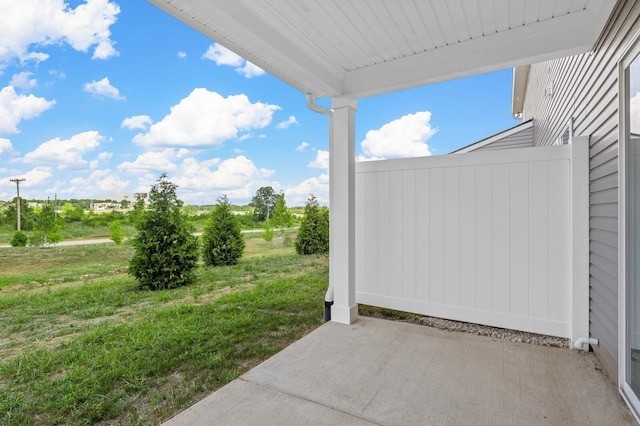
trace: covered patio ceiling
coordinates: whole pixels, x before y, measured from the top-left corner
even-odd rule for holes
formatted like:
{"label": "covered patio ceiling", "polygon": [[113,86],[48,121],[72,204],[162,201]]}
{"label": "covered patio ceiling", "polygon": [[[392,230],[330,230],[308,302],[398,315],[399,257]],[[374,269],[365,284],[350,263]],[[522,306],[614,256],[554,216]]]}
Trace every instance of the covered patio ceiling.
{"label": "covered patio ceiling", "polygon": [[361,0],[148,0],[152,3],[239,55],[301,91],[318,97],[333,96],[365,97],[389,92],[589,51],[597,40],[617,1],[609,0]]}

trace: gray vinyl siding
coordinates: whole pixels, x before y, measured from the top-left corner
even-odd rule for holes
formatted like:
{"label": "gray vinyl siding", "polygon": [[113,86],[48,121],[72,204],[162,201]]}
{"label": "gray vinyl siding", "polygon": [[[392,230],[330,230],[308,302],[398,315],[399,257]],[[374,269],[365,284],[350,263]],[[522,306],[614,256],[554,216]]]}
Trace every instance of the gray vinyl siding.
{"label": "gray vinyl siding", "polygon": [[[592,52],[533,65],[530,71],[524,106],[524,120],[534,119],[534,145],[550,145],[561,135],[569,121],[573,119],[573,135],[578,136],[590,136],[590,333],[600,340],[600,346],[616,361],[618,354],[618,140],[618,62],[624,50],[640,26],[640,5],[638,1],[619,1],[606,28]],[[546,91],[552,84],[553,94]]]}
{"label": "gray vinyl siding", "polygon": [[497,150],[518,148],[533,147],[533,127],[530,127],[519,132],[514,134],[498,140],[486,145],[479,148],[475,151],[490,150]]}
{"label": "gray vinyl siding", "polygon": [[533,147],[533,139],[534,133],[532,123],[523,123],[515,127],[506,130],[472,144],[465,146],[454,151],[451,153],[460,153],[476,151],[491,150],[499,150],[519,148]]}

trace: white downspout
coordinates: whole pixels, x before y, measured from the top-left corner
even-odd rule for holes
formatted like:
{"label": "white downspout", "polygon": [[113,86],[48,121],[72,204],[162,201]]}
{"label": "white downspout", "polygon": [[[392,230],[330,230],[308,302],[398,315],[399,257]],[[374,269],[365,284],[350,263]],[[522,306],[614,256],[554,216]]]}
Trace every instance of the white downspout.
{"label": "white downspout", "polygon": [[579,337],[574,343],[574,348],[578,349],[582,349],[584,351],[588,352],[589,350],[589,345],[599,345],[599,341],[597,338],[583,337]]}
{"label": "white downspout", "polygon": [[[306,101],[308,108],[317,113],[322,114],[327,116],[329,120],[329,146],[332,146],[333,130],[333,110],[319,106],[315,104],[315,97],[310,93],[306,93]],[[332,283],[330,279],[328,288],[325,295],[324,308],[324,321],[331,321],[331,307],[334,302],[334,291]]]}

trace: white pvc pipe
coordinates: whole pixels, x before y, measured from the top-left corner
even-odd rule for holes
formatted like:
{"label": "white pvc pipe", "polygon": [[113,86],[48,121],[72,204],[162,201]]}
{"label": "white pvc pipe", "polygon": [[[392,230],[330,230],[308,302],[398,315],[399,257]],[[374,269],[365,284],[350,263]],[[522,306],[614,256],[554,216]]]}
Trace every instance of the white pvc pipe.
{"label": "white pvc pipe", "polygon": [[599,344],[599,340],[595,338],[585,337],[579,337],[574,343],[574,348],[579,349],[583,349],[581,350],[589,352],[589,345],[597,345]]}
{"label": "white pvc pipe", "polygon": [[[306,93],[306,101],[308,108],[317,113],[322,114],[327,116],[329,120],[329,132],[330,146],[332,146],[331,141],[333,137],[333,110],[319,106],[315,104],[315,97],[310,93]],[[334,293],[333,284],[330,279],[328,288],[325,295],[325,320],[330,320],[330,307],[333,303],[334,299]]]}

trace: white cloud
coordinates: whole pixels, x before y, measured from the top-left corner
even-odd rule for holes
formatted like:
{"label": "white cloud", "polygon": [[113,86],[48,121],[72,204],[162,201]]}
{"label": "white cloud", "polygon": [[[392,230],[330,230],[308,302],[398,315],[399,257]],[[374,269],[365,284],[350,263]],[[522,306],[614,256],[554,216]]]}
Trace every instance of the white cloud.
{"label": "white cloud", "polygon": [[97,45],[92,56],[92,59],[107,59],[114,56],[119,56],[119,52],[113,47],[113,42],[110,40],[102,40]]}
{"label": "white cloud", "polygon": [[187,57],[187,53],[183,51],[179,51],[178,53],[177,51],[177,56],[181,59],[185,59]]}
{"label": "white cloud", "polygon": [[111,152],[103,151],[105,152],[101,152],[98,156],[97,159],[102,161],[111,159],[113,155]]}
{"label": "white cloud", "polygon": [[13,150],[12,144],[10,140],[4,138],[0,138],[0,155],[2,155],[6,153],[11,153]]}
{"label": "white cloud", "polygon": [[287,120],[281,122],[276,125],[276,128],[281,129],[285,129],[292,125],[292,124],[296,124],[298,123],[296,117],[292,115],[290,115]]}
{"label": "white cloud", "polygon": [[264,74],[265,72],[263,69],[248,61],[246,61],[244,66],[236,68],[236,71],[241,74],[246,78],[250,78],[260,76]]}
{"label": "white cloud", "polygon": [[176,170],[178,167],[177,161],[181,158],[185,157],[188,153],[186,149],[177,150],[173,148],[168,148],[161,151],[152,151],[141,154],[132,162],[123,162],[116,168],[124,172],[142,174],[152,172],[170,172]]}
{"label": "white cloud", "polygon": [[109,169],[96,170],[86,177],[79,177],[71,179],[68,183],[64,184],[60,192],[70,197],[86,197],[87,192],[87,188],[91,188],[91,197],[102,199],[112,199],[119,200],[123,199],[124,195],[129,195],[129,191],[130,181],[121,179],[117,173]]}
{"label": "white cloud", "polygon": [[316,159],[306,165],[311,168],[328,169],[329,167],[329,151],[321,150],[316,150]]}
{"label": "white cloud", "polygon": [[311,194],[315,195],[319,203],[326,205],[329,203],[329,175],[324,173],[317,177],[312,177],[305,180],[294,186],[285,189],[284,192],[289,206],[301,206],[305,204]]}
{"label": "white cloud", "polygon": [[253,138],[254,138],[254,135],[251,133],[247,133],[237,138],[237,141],[240,142]]}
{"label": "white cloud", "polygon": [[205,59],[214,61],[217,65],[238,66],[242,66],[244,59],[230,50],[221,45],[215,43],[210,45],[206,52],[201,56]]}
{"label": "white cloud", "polygon": [[265,71],[255,65],[221,45],[215,43],[211,45],[203,55],[202,58],[214,61],[218,65],[231,66],[236,67],[235,70],[247,78],[263,75]]}
{"label": "white cloud", "polygon": [[138,174],[140,178],[138,188],[143,192],[148,191],[148,187],[142,190],[156,176],[163,172],[169,173],[170,180],[178,185],[181,199],[188,203],[199,203],[204,199],[212,203],[218,195],[225,194],[231,198],[250,199],[258,187],[273,184],[267,180],[275,171],[258,167],[249,159],[241,155],[223,160],[215,158],[202,160],[196,159],[186,150],[167,149],[160,152],[147,152],[140,155],[135,161],[122,163],[117,168],[119,172]]}
{"label": "white cloud", "polygon": [[[181,164],[175,178],[176,183],[183,188],[215,189],[226,191],[230,196],[230,191],[234,191],[235,197],[240,192],[245,193],[249,188],[253,188],[258,182],[271,176],[275,172],[272,170],[259,168],[249,159],[241,155],[234,158],[230,158],[221,162],[199,161],[192,157],[185,159]],[[212,167],[217,165],[217,169]]]}
{"label": "white cloud", "polygon": [[431,112],[424,111],[413,114],[409,114],[383,125],[380,129],[367,132],[365,139],[361,142],[362,154],[357,160],[380,159],[407,157],[427,156],[431,155],[426,141],[438,131],[430,125]]}
{"label": "white cloud", "polygon": [[310,145],[308,142],[304,141],[294,149],[296,149],[296,151],[303,152],[306,148],[310,146]]}
{"label": "white cloud", "polygon": [[99,167],[100,163],[105,161],[111,159],[113,154],[110,152],[104,151],[99,154],[95,159],[90,162],[90,169],[96,169]]}
{"label": "white cloud", "polygon": [[[52,175],[52,168],[45,166],[38,166],[27,172],[17,175],[9,176],[5,179],[8,180],[14,178],[25,178],[26,180],[20,184],[21,190],[24,186],[25,188],[32,187],[45,183],[49,182]],[[4,182],[5,178],[0,179]]]}
{"label": "white cloud", "polygon": [[18,95],[13,86],[8,86],[0,90],[0,133],[18,133],[17,126],[21,120],[34,118],[53,106],[56,102],[53,100],[49,101],[44,98],[40,98],[33,95]]}
{"label": "white cloud", "polygon": [[117,100],[124,100],[125,96],[121,96],[119,90],[112,85],[107,77],[106,77],[98,81],[93,81],[83,84],[83,90],[88,93],[97,97],[101,97],[110,98]]}
{"label": "white cloud", "polygon": [[151,118],[147,115],[138,115],[125,118],[121,124],[121,128],[127,128],[131,130],[137,129],[146,130],[153,122]]}
{"label": "white cloud", "polygon": [[0,63],[6,63],[15,58],[22,61],[31,60],[41,61],[47,59],[49,55],[32,50],[42,46],[60,43],[66,43],[76,50],[86,52],[95,45],[93,58],[103,59],[117,54],[110,38],[110,28],[115,22],[120,10],[117,4],[107,0],[89,0],[72,10],[64,0],[27,0],[19,2],[4,0],[0,17]]}
{"label": "white cloud", "polygon": [[219,146],[226,140],[237,137],[239,132],[263,128],[271,123],[273,113],[280,108],[275,105],[266,104],[259,102],[251,103],[245,94],[236,95],[225,98],[216,92],[211,92],[203,88],[196,88],[178,104],[172,107],[170,113],[161,120],[150,127],[148,132],[136,135],[133,140],[136,144],[147,147],[178,146],[192,147]]}
{"label": "white cloud", "polygon": [[32,74],[31,72],[21,72],[13,75],[9,85],[15,88],[29,89],[34,87],[37,85],[37,81],[38,80],[31,78]]}
{"label": "white cloud", "polygon": [[65,140],[58,138],[52,139],[43,143],[34,150],[26,154],[22,160],[26,163],[57,164],[57,169],[62,170],[70,168],[77,168],[86,167],[90,164],[81,155],[96,149],[104,138],[96,131],[87,131],[73,136],[69,139]]}

